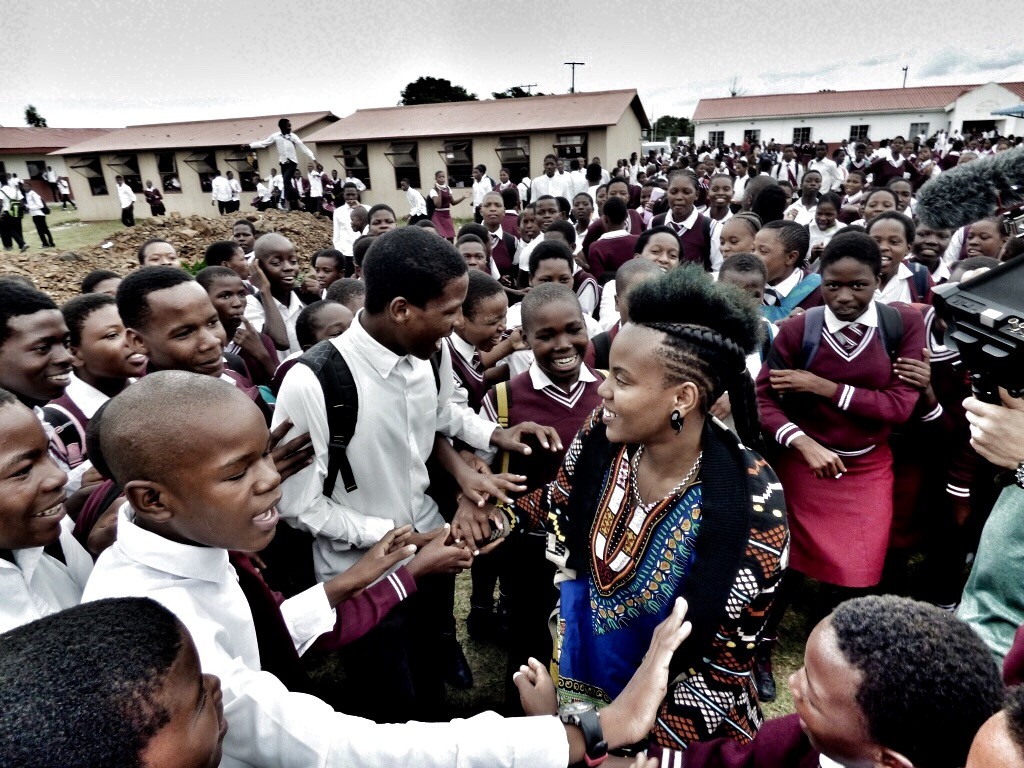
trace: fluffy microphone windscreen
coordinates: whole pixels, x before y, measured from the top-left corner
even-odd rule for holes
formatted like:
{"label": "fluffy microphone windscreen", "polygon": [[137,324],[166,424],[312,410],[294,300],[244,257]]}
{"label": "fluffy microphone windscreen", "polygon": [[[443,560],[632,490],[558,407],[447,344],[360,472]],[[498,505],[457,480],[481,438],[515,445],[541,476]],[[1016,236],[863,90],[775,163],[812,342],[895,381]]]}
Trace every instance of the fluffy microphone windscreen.
{"label": "fluffy microphone windscreen", "polygon": [[1021,201],[1024,184],[1024,145],[993,156],[988,156],[946,171],[924,184],[918,192],[916,215],[926,225],[937,228],[956,229],[994,214],[1000,207],[1007,208]]}

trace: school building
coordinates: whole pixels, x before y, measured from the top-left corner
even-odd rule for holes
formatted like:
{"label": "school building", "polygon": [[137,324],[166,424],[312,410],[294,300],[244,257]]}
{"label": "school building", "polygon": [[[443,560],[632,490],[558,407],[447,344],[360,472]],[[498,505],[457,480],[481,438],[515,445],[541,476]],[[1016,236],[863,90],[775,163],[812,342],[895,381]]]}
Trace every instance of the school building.
{"label": "school building", "polygon": [[50,187],[42,178],[47,166],[52,167],[59,177],[68,177],[68,171],[62,158],[49,154],[74,144],[101,136],[109,132],[110,128],[62,128],[0,127],[0,173],[16,174],[19,179],[29,182],[30,186],[46,201],[51,201]]}
{"label": "school building", "polygon": [[[148,209],[141,194],[147,180],[161,191],[167,212],[211,216],[211,182],[215,170],[232,171],[242,185],[241,212],[249,210],[259,176],[267,177],[271,168],[279,168],[279,158],[274,144],[260,150],[243,150],[241,145],[262,140],[278,130],[278,119],[288,116],[294,131],[316,155],[316,145],[306,139],[312,134],[339,119],[329,111],[227,119],[130,126],[66,146],[47,157],[65,166],[82,220],[106,220],[120,218],[120,206],[115,188],[115,177],[121,175],[139,195],[135,216],[148,216]],[[308,158],[298,150],[299,167],[304,173]],[[317,155],[320,162],[331,159]]]}
{"label": "school building", "polygon": [[[641,130],[651,127],[635,89],[359,110],[311,134],[310,140],[316,142],[324,169],[339,168],[339,174],[359,177],[368,188],[363,201],[390,204],[400,217],[408,212],[408,202],[398,183],[405,177],[413,188],[431,189],[436,171],[447,170],[452,188],[472,185],[471,171],[476,164],[486,165],[488,175],[497,182],[499,168],[508,167],[513,181],[518,182],[525,174],[535,178],[543,172],[543,157],[552,153],[565,160],[566,171],[572,158],[587,161],[596,156],[607,166],[640,150]],[[467,203],[453,208],[453,216],[467,216],[472,211]]]}
{"label": "school building", "polygon": [[981,84],[784,94],[705,99],[698,101],[693,118],[696,141],[718,144],[766,143],[772,141],[798,144],[822,141],[833,145],[843,140],[879,140],[900,135],[909,138],[924,134],[930,136],[940,129],[964,133],[997,130],[1002,135],[1021,135],[1024,131],[1021,103],[1024,99],[1024,82],[989,83]]}

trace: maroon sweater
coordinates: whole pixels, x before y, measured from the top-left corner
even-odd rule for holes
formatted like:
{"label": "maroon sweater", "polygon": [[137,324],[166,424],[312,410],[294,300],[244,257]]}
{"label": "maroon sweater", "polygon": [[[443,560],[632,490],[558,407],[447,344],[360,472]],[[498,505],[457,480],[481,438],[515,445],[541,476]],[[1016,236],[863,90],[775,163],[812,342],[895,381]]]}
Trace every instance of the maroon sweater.
{"label": "maroon sweater", "polygon": [[[818,768],[821,754],[811,745],[807,736],[801,728],[798,715],[791,714],[782,717],[766,720],[752,741],[742,745],[732,739],[720,738],[709,741],[690,743],[684,753],[673,752],[662,757],[660,766],[684,766],[688,768]],[[677,755],[682,761],[676,760]]]}
{"label": "maroon sweater", "polygon": [[[591,247],[606,231],[603,223],[599,216],[590,226],[582,244],[582,249],[585,256],[589,256],[589,251]],[[644,230],[644,223],[640,215],[637,211],[630,208],[628,211],[627,230],[631,234],[639,236]]]}
{"label": "maroon sweater", "polygon": [[592,244],[588,256],[589,272],[597,278],[602,283],[614,278],[614,274],[618,268],[634,257],[634,248],[639,238],[639,235],[628,235],[609,238],[603,237]]}
{"label": "maroon sweater", "polygon": [[[807,370],[839,385],[831,400],[807,393],[781,395],[770,386],[770,368],[766,363],[757,377],[757,391],[762,427],[781,445],[787,446],[802,432],[829,449],[849,452],[860,451],[885,441],[894,425],[907,422],[919,397],[919,390],[895,376],[890,358],[880,339],[876,327],[858,355],[849,361],[838,353],[827,340],[827,327],[823,327],[822,338],[815,356]],[[772,346],[779,357],[779,369],[802,368],[802,343],[805,315],[800,315],[784,322]],[[924,324],[920,314],[909,306],[897,303],[890,305],[901,313],[904,330],[898,353],[899,357],[921,360],[925,339]]]}

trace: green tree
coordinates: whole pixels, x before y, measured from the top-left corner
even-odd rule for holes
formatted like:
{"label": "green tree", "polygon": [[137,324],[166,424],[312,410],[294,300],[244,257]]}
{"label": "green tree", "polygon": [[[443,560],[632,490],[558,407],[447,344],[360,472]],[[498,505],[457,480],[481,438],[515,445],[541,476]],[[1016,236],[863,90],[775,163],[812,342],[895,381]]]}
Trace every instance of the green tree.
{"label": "green tree", "polygon": [[652,127],[652,136],[659,140],[669,136],[677,137],[680,136],[693,136],[693,127],[691,122],[688,118],[665,115],[658,118],[654,123]]}
{"label": "green tree", "polygon": [[495,99],[522,98],[534,96],[542,96],[546,94],[540,92],[534,93],[525,90],[520,86],[513,86],[501,92],[492,92],[492,97]]}
{"label": "green tree", "polygon": [[25,120],[27,125],[34,127],[48,127],[46,119],[41,116],[34,105],[28,104],[25,109]]}
{"label": "green tree", "polygon": [[450,80],[424,76],[410,83],[402,90],[399,105],[408,105],[471,101],[479,100],[477,95],[469,92],[462,86],[453,85]]}

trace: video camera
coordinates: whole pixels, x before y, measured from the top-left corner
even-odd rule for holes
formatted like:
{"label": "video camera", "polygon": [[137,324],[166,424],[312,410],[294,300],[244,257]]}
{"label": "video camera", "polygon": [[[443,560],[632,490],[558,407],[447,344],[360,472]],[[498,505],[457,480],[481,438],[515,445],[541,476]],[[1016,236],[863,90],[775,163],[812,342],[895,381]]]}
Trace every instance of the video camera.
{"label": "video camera", "polygon": [[1012,397],[1024,397],[1024,254],[966,282],[939,286],[934,289],[934,305],[947,324],[945,343],[947,347],[958,352],[971,377],[971,383],[976,397],[990,403],[1000,403],[998,387],[1006,389]]}

